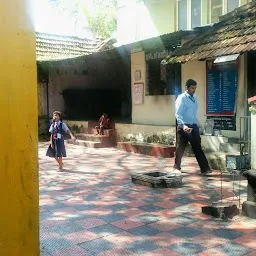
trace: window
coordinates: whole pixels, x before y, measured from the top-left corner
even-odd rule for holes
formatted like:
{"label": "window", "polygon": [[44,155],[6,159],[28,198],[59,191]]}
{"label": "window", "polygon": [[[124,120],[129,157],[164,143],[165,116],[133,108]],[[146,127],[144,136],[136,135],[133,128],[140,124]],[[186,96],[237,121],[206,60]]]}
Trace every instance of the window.
{"label": "window", "polygon": [[219,21],[219,17],[223,15],[223,0],[211,0],[210,3],[211,1],[210,8],[210,23],[214,23]]}
{"label": "window", "polygon": [[209,9],[210,7],[209,14],[209,23],[214,23],[219,21],[219,17],[229,12],[233,11],[233,10],[241,5],[241,1],[239,0],[209,0]]}
{"label": "window", "polygon": [[201,26],[201,0],[191,0],[191,28],[197,27]]}
{"label": "window", "polygon": [[146,95],[177,95],[180,93],[181,89],[181,64],[163,65],[161,63],[162,60],[156,59],[152,60],[147,61],[147,86]]}
{"label": "window", "polygon": [[186,30],[187,28],[187,0],[179,0],[178,3],[178,29],[181,30]]}
{"label": "window", "polygon": [[192,28],[201,26],[201,13],[202,15],[201,8],[201,1],[203,0],[177,0],[177,4],[178,12],[177,11],[178,19],[178,30],[183,30],[190,29]]}
{"label": "window", "polygon": [[239,0],[227,0],[227,12],[231,12],[232,11],[236,8],[239,7]]}

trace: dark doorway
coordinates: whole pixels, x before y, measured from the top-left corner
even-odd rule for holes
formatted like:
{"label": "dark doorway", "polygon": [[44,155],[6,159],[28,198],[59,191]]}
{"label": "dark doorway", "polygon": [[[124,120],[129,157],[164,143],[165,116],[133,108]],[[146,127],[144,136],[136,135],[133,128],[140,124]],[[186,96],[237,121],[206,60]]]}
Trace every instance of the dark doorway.
{"label": "dark doorway", "polygon": [[131,119],[131,73],[130,54],[124,47],[120,47],[111,50],[91,55],[84,57],[84,62],[86,62],[87,72],[86,74],[81,74],[80,70],[83,70],[83,62],[80,64],[77,60],[77,73],[71,76],[66,76],[64,73],[62,79],[68,79],[69,88],[63,90],[62,93],[64,99],[65,113],[65,118],[72,120],[98,120],[102,113],[105,112],[116,122],[121,122],[130,123]]}

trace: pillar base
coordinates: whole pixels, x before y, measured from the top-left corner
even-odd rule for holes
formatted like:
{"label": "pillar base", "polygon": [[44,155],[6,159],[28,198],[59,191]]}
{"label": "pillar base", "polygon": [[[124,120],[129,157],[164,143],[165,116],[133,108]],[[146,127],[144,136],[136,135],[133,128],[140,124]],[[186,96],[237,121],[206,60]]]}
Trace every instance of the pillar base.
{"label": "pillar base", "polygon": [[239,214],[240,212],[236,204],[227,204],[213,203],[212,205],[208,206],[203,206],[202,209],[202,213],[218,218],[227,219],[227,218],[231,219],[235,216]]}
{"label": "pillar base", "polygon": [[242,211],[243,215],[244,215],[250,218],[256,219],[256,202],[246,201],[242,204]]}

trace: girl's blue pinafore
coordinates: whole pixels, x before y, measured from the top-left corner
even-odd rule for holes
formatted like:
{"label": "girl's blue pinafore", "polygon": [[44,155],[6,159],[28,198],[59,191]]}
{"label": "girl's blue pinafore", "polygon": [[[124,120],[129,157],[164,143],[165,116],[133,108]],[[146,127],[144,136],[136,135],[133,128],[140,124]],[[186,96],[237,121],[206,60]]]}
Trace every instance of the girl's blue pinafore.
{"label": "girl's blue pinafore", "polygon": [[[57,122],[59,123],[52,124],[53,128],[52,133],[52,139],[54,147],[54,157],[66,157],[66,151],[64,141],[62,125],[62,122]],[[48,155],[48,156],[53,157],[52,155]]]}

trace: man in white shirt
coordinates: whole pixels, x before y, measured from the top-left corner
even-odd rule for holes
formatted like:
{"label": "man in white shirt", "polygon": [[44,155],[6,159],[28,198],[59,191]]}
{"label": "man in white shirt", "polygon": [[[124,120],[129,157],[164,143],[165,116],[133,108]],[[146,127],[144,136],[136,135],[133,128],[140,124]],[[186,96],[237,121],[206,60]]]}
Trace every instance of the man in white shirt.
{"label": "man in white shirt", "polygon": [[190,79],[185,84],[186,88],[185,92],[179,95],[175,103],[176,112],[175,113],[178,125],[177,130],[176,152],[175,157],[175,161],[174,168],[176,172],[181,170],[181,160],[188,142],[190,142],[191,145],[196,158],[201,170],[201,173],[205,175],[210,174],[211,172],[208,162],[204,153],[201,146],[201,139],[198,126],[197,116],[198,102],[196,96],[194,95],[197,88],[197,84],[195,80]]}

